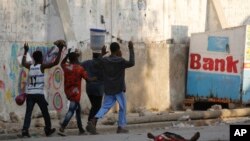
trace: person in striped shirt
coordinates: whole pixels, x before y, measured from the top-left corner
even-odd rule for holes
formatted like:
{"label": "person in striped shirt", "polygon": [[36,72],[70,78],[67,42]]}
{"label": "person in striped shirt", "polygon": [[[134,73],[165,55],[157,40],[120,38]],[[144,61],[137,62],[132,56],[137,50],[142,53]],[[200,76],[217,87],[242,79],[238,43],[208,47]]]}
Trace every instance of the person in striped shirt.
{"label": "person in striped shirt", "polygon": [[66,42],[63,40],[58,40],[53,43],[59,48],[59,50],[58,54],[54,62],[49,63],[45,64],[43,62],[43,55],[41,51],[35,51],[32,55],[34,62],[35,63],[30,63],[26,61],[26,56],[29,49],[28,43],[24,43],[24,54],[22,60],[22,66],[28,69],[29,70],[28,75],[28,81],[26,91],[26,109],[23,127],[22,130],[22,137],[30,137],[29,130],[30,125],[31,121],[31,117],[34,106],[37,103],[42,113],[45,123],[44,131],[45,131],[46,136],[49,136],[54,133],[56,129],[55,128],[51,128],[51,121],[50,116],[48,110],[48,104],[45,98],[44,93],[44,82],[45,84],[44,77],[44,73],[45,69],[48,69],[59,64],[60,59],[63,47],[66,47]]}

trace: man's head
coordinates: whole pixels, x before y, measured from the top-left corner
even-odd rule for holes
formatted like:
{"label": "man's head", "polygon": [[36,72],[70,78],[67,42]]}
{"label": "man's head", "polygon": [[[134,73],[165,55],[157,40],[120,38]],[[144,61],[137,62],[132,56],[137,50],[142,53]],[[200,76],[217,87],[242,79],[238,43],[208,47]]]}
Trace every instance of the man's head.
{"label": "man's head", "polygon": [[43,56],[41,51],[36,51],[32,54],[33,60],[34,58],[35,63],[42,63],[43,61]]}
{"label": "man's head", "polygon": [[120,45],[116,42],[114,42],[110,44],[110,48],[111,54],[118,56],[122,56],[121,55]]}
{"label": "man's head", "polygon": [[99,58],[101,55],[101,53],[93,53],[92,55],[93,59]]}
{"label": "man's head", "polygon": [[70,63],[77,63],[78,61],[78,54],[76,52],[73,52],[69,53],[69,57],[68,55]]}

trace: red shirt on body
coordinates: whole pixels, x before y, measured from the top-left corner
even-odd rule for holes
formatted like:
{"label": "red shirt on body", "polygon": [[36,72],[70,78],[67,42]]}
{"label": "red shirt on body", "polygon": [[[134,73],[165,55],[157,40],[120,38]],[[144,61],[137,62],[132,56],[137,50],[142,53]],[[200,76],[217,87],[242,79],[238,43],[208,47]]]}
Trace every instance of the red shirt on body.
{"label": "red shirt on body", "polygon": [[72,101],[79,102],[81,97],[81,84],[82,78],[87,79],[88,77],[87,73],[84,69],[84,68],[77,64],[65,64],[61,66],[64,72],[64,90],[67,97],[70,101]]}

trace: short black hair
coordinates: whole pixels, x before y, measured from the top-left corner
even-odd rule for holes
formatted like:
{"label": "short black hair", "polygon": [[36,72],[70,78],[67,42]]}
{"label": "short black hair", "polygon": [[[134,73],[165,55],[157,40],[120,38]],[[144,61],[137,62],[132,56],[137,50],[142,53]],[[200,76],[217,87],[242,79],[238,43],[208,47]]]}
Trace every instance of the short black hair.
{"label": "short black hair", "polygon": [[111,53],[113,53],[119,50],[120,50],[120,45],[116,42],[114,42],[110,44],[110,49]]}
{"label": "short black hair", "polygon": [[69,56],[69,61],[72,62],[73,62],[77,61],[78,57],[77,53],[73,52],[70,52],[72,53],[69,53],[68,58]]}
{"label": "short black hair", "polygon": [[36,63],[37,62],[42,63],[43,61],[43,55],[41,51],[35,51],[32,55],[32,56]]}
{"label": "short black hair", "polygon": [[94,53],[92,54],[93,58],[94,59],[99,58],[101,55],[101,53]]}

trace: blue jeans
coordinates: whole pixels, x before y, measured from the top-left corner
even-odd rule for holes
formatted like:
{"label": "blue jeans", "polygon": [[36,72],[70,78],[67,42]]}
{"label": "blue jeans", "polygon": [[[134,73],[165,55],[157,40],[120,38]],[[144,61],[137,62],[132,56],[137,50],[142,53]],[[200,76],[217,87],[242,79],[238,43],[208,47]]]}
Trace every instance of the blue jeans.
{"label": "blue jeans", "polygon": [[105,93],[103,104],[101,108],[95,116],[97,118],[101,118],[113,107],[116,102],[117,101],[119,105],[119,111],[118,126],[123,127],[127,124],[126,115],[126,100],[125,93],[123,92],[119,92],[121,93],[118,93],[114,95],[106,95]]}
{"label": "blue jeans", "polygon": [[64,129],[68,124],[70,120],[74,114],[75,110],[76,111],[76,115],[77,125],[79,129],[84,129],[82,128],[81,113],[81,108],[80,103],[72,101],[70,101],[70,103],[68,111],[65,116],[63,123],[61,125]]}

